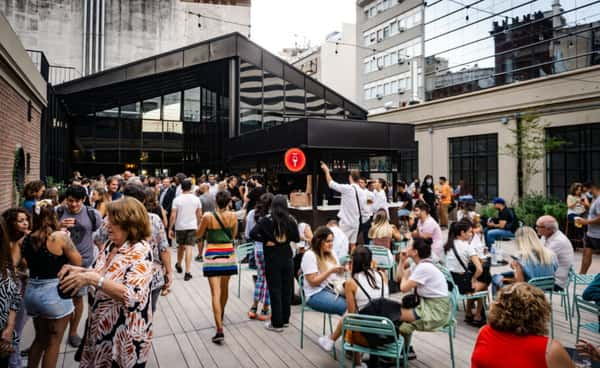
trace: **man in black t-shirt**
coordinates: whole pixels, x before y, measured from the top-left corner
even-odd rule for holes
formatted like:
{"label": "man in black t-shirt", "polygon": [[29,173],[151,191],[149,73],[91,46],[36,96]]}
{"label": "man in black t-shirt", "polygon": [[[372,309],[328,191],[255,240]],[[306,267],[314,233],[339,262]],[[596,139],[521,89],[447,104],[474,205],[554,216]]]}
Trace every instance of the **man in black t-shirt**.
{"label": "man in black t-shirt", "polygon": [[264,181],[262,177],[259,176],[255,176],[249,179],[247,196],[249,200],[246,209],[249,213],[255,206],[262,194],[266,193],[266,189],[264,187]]}
{"label": "man in black t-shirt", "polygon": [[498,217],[488,219],[485,233],[486,245],[490,250],[496,239],[500,239],[506,237],[513,237],[515,232],[518,227],[518,221],[513,210],[507,207],[504,199],[499,197],[495,199],[493,203],[495,207],[499,212]]}

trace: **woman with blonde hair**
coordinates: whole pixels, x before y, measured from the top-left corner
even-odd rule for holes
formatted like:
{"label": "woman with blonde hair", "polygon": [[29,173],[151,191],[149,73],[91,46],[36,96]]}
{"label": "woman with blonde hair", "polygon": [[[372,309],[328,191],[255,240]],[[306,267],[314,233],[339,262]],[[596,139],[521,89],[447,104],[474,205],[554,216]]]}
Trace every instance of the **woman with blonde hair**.
{"label": "woman with blonde hair", "polygon": [[93,189],[91,197],[93,204],[94,209],[98,211],[103,219],[106,215],[106,205],[111,201],[111,197],[110,197],[106,188],[100,185],[96,185]]}
{"label": "woman with blonde hair", "polygon": [[516,282],[526,282],[533,278],[552,276],[558,267],[558,262],[555,254],[549,249],[543,246],[534,229],[525,226],[518,229],[515,234],[515,238],[518,254],[511,263],[511,268],[515,270],[492,276],[492,287],[493,294],[504,285]]}
{"label": "woman with blonde hair", "polygon": [[398,241],[402,239],[402,237],[400,233],[396,227],[389,223],[387,213],[385,209],[381,209],[376,212],[373,218],[372,224],[369,230],[368,235],[374,245],[383,246],[390,249],[392,240],[396,240]]}

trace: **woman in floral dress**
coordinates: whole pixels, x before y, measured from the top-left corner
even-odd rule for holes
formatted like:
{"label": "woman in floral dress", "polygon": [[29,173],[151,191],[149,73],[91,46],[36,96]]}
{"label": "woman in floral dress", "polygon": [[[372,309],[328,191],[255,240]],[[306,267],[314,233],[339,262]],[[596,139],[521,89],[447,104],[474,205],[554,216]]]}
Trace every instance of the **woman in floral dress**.
{"label": "woman in floral dress", "polygon": [[136,368],[145,366],[151,352],[152,328],[152,318],[150,294],[150,285],[152,278],[152,251],[150,246],[145,240],[152,234],[147,213],[143,205],[137,199],[125,197],[119,201],[111,202],[107,206],[109,240],[97,259],[94,268],[90,270],[72,266],[65,266],[59,274],[62,290],[74,294],[83,286],[95,287],[93,302],[90,308],[84,345],[80,366],[101,368],[106,367]]}

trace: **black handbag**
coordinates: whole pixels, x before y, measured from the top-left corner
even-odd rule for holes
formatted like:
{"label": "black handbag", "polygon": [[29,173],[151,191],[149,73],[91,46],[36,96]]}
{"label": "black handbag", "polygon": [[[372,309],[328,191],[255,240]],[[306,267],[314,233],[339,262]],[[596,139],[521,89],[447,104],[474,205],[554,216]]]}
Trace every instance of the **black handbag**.
{"label": "black handbag", "polygon": [[452,249],[457,260],[465,272],[461,274],[459,273],[452,272],[452,276],[456,285],[457,285],[460,294],[465,294],[470,293],[474,291],[471,281],[473,276],[473,272],[471,272],[467,266],[466,267],[455,248],[454,244],[452,244]]}
{"label": "black handbag", "polygon": [[[382,275],[378,273],[382,280],[381,287],[381,297],[373,299],[370,296],[359,282],[355,278],[354,280],[369,300],[369,303],[359,310],[359,314],[385,317],[391,320],[397,329],[401,323],[400,319],[402,304],[394,300],[390,299],[384,297],[384,280]],[[387,335],[382,335],[374,333],[361,333],[367,341],[370,348],[375,348],[389,343],[394,341],[394,337]]]}

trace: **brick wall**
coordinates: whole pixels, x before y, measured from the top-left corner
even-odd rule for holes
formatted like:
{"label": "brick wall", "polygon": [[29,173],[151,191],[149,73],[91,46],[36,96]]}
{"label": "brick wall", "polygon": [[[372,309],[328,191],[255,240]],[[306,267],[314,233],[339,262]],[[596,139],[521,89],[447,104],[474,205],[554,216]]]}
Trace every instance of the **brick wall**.
{"label": "brick wall", "polygon": [[19,145],[23,148],[25,156],[30,153],[30,170],[26,177],[25,181],[39,179],[40,171],[40,125],[41,113],[32,108],[32,121],[27,121],[28,107],[28,101],[15,91],[4,79],[0,78],[0,212],[14,205],[15,198],[13,184],[13,169],[15,153]]}

